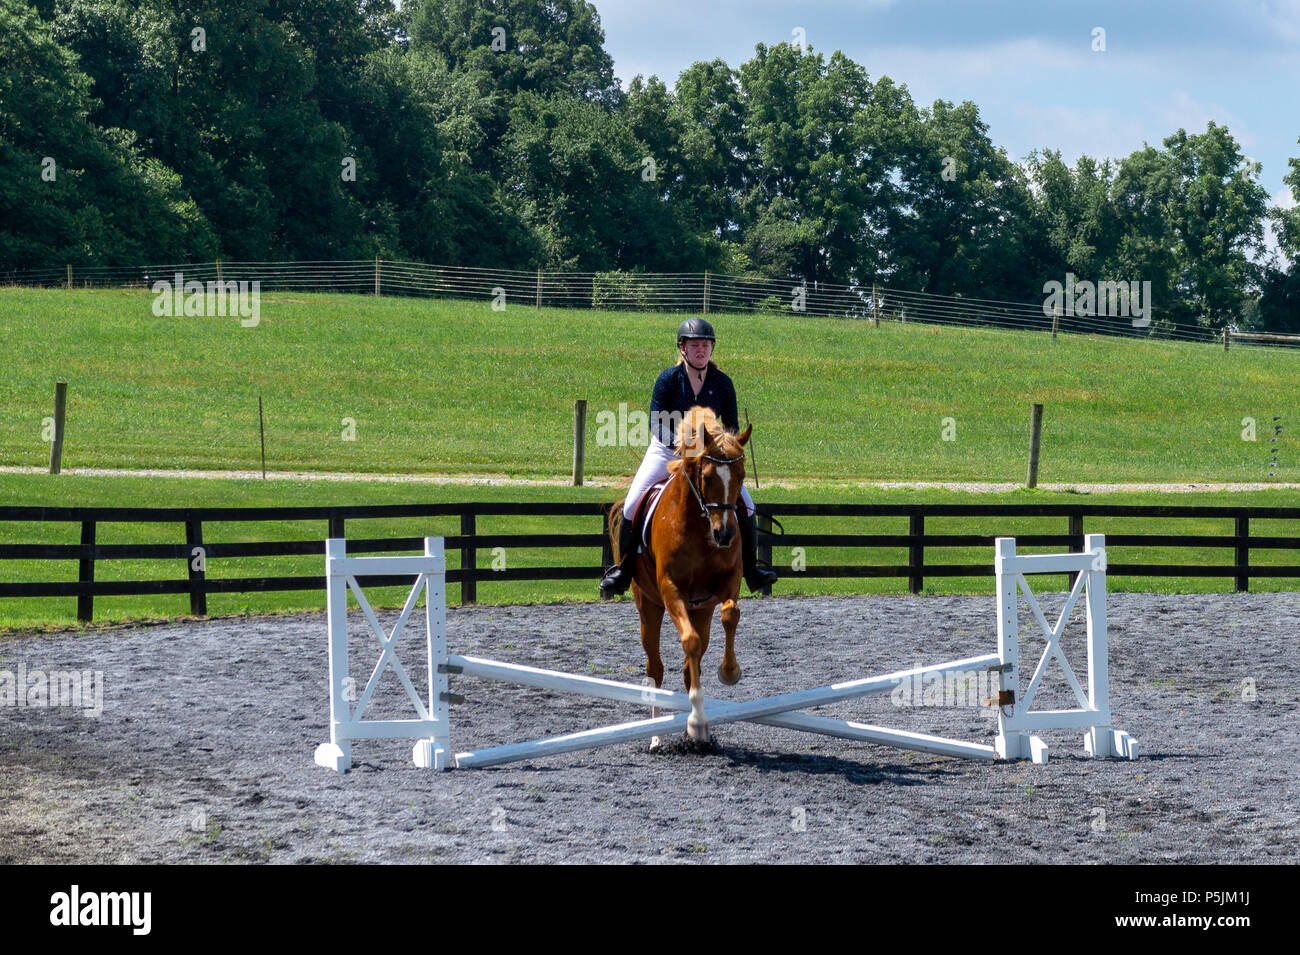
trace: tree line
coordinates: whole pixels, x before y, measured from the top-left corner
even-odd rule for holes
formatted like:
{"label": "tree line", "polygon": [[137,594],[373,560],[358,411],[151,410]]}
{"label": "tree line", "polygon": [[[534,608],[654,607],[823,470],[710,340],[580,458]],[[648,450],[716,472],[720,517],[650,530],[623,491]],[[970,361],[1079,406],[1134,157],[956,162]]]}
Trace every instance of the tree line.
{"label": "tree line", "polygon": [[[736,69],[721,60],[692,63],[672,84],[638,75],[623,89],[615,78],[596,8],[582,0],[408,0],[399,8],[390,0],[0,0],[0,270],[212,260],[387,258],[497,268],[722,272],[798,282],[862,285],[1017,302],[1043,301],[1045,283],[1067,280],[1150,282],[1156,329],[1250,327],[1300,332],[1300,209],[1272,209],[1254,165],[1224,126],[1174,133],[1117,161],[1081,157],[1071,166],[1046,146],[1018,164],[995,146],[974,102],[916,104],[906,87],[847,58],[783,43],[760,46]],[[1285,258],[1261,261],[1265,229],[1275,223]],[[1300,202],[1300,160],[1292,159],[1286,183]]]}

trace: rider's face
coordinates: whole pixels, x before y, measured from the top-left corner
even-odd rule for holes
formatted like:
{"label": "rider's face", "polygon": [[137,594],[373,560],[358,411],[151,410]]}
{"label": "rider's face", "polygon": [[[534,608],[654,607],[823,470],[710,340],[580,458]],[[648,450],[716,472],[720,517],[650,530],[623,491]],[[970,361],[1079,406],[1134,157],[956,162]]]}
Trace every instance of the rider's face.
{"label": "rider's face", "polygon": [[686,339],[681,346],[687,361],[693,368],[703,368],[709,361],[713,350],[714,342],[708,339]]}

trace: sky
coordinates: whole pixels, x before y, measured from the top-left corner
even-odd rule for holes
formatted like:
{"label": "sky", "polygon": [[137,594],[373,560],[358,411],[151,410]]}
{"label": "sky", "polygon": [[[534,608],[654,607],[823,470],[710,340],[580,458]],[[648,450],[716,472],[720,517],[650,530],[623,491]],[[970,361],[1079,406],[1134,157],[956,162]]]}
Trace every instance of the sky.
{"label": "sky", "polygon": [[[680,73],[695,60],[723,59],[734,68],[752,57],[755,45],[789,41],[800,27],[811,49],[828,56],[837,49],[865,67],[872,80],[884,74],[907,86],[918,106],[939,99],[976,102],[994,144],[1018,162],[1034,149],[1057,149],[1071,165],[1078,156],[1122,158],[1146,144],[1157,146],[1180,127],[1199,134],[1211,120],[1228,128],[1246,156],[1262,164],[1260,181],[1274,201],[1288,208],[1295,203],[1283,180],[1290,158],[1300,156],[1300,0],[1091,0],[797,0],[593,0],[606,34],[606,45],[624,89],[635,74],[656,75],[671,87]],[[1104,50],[1095,50],[1098,29],[1104,30]]]}

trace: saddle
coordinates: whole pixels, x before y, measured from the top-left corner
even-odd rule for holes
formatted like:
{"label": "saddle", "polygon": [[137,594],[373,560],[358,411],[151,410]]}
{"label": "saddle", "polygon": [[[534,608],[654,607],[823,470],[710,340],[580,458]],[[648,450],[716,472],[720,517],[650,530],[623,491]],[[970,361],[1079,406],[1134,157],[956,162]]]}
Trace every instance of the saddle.
{"label": "saddle", "polygon": [[666,486],[672,480],[671,476],[648,487],[634,507],[633,516],[634,526],[641,528],[641,549],[649,552],[648,533],[650,520]]}

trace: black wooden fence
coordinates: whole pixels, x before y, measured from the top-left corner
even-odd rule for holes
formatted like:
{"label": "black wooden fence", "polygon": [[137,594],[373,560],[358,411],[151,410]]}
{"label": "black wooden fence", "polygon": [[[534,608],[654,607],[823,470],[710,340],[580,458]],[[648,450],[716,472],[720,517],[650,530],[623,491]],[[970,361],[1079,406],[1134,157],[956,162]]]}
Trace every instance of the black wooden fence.
{"label": "black wooden fence", "polygon": [[[323,558],[325,537],[345,537],[347,521],[400,519],[413,536],[349,539],[349,553],[422,551],[422,537],[436,534],[426,523],[433,518],[459,518],[459,534],[444,535],[447,551],[460,551],[460,568],[448,569],[447,582],[460,584],[462,603],[475,602],[479,581],[591,580],[593,593],[600,570],[612,560],[604,530],[607,505],[591,503],[470,503],[413,505],[245,508],[122,508],[0,507],[0,526],[16,522],[80,525],[80,543],[0,543],[0,576],[8,560],[77,561],[77,579],[26,581],[0,581],[0,597],[77,598],[79,620],[92,620],[94,597],[112,595],[189,594],[191,614],[206,615],[208,593],[324,590],[324,573],[275,577],[213,577],[209,572],[212,560],[309,555]],[[1087,504],[914,504],[785,504],[766,502],[759,505],[760,556],[771,561],[773,543],[785,548],[907,548],[906,564],[808,565],[796,571],[781,568],[784,578],[906,577],[911,593],[921,593],[926,577],[993,576],[992,560],[971,564],[926,564],[927,548],[991,547],[997,536],[1016,536],[1019,548],[1082,550],[1085,530],[1107,533],[1108,576],[1230,577],[1237,591],[1248,591],[1250,577],[1300,577],[1300,565],[1251,564],[1251,550],[1300,548],[1300,507],[1150,506]],[[479,566],[479,551],[495,548],[591,548],[593,561],[583,566],[518,567],[498,570]],[[477,518],[508,515],[590,517],[591,533],[506,534],[477,532]],[[1232,552],[1231,564],[1129,563],[1115,561],[1117,551],[1127,547],[1221,548]],[[222,541],[216,527],[230,522],[319,522],[319,533],[303,540]],[[883,534],[798,532],[800,518],[907,518],[907,533]],[[158,580],[96,580],[99,562],[142,559],[175,560],[180,576]],[[100,524],[177,524],[179,532],[169,543],[97,544]],[[926,519],[997,520],[995,533],[926,533]],[[1232,532],[1208,535],[1170,533],[1178,522],[1191,519],[1223,521]],[[1064,520],[1061,533],[1018,533],[1015,523],[1038,518]],[[1096,527],[1099,519],[1131,526],[1139,519],[1160,520],[1160,533],[1117,532],[1115,526]],[[1251,520],[1284,521],[1288,535],[1252,536]],[[375,578],[374,585],[407,584],[406,578]],[[774,518],[788,531],[772,536]]]}

